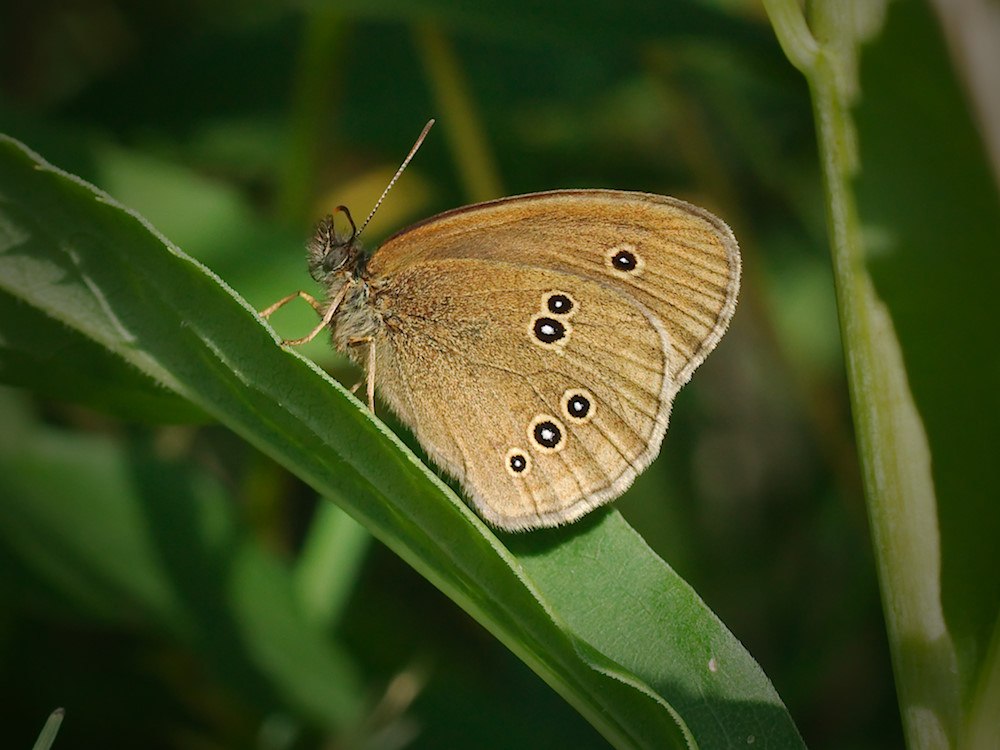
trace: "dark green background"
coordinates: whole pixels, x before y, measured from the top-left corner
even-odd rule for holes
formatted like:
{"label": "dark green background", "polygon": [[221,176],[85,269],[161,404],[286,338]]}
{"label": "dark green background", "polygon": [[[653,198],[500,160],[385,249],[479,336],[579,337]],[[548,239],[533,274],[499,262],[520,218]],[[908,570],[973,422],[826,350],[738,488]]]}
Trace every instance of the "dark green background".
{"label": "dark green background", "polygon": [[[357,218],[366,215],[379,189],[350,187],[378,170],[391,172],[430,116],[439,122],[367,235],[369,245],[416,218],[483,197],[461,177],[463,153],[448,129],[457,116],[439,96],[443,82],[428,64],[427,34],[440,33],[450,47],[504,194],[568,187],[609,187],[671,194],[706,206],[730,222],[744,250],[744,290],[731,331],[678,399],[662,455],[617,506],[657,551],[688,580],[762,665],[812,748],[893,747],[902,744],[856,461],[828,258],[812,116],[805,81],[785,62],[761,9],[752,3],[584,1],[576,4],[404,2],[304,4],[91,2],[0,5],[0,129],[147,216],[159,230],[259,307],[310,283],[301,250],[313,220],[350,197]],[[179,627],[105,605],[90,582],[54,581],[40,558],[1,537],[0,716],[4,746],[28,747],[50,709],[66,705],[68,716],[55,746],[251,747],[263,721],[274,735],[296,726],[301,748],[352,738],[324,736],[305,716],[288,716],[269,685],[259,685],[226,644],[237,638],[223,608],[202,637],[208,648],[190,652],[170,636]],[[96,472],[125,455],[127,475],[160,493],[147,501],[175,531],[176,546],[163,550],[196,581],[214,562],[185,556],[186,540],[195,534],[170,498],[211,495],[234,539],[265,556],[294,560],[317,502],[311,492],[262,455],[138,375],[128,403],[41,361],[18,360],[16,343],[6,342],[3,380],[30,389],[5,392],[0,404],[11,420],[45,426],[66,459]],[[370,546],[332,638],[357,681],[359,718],[397,672],[418,663],[428,682],[408,712],[414,747],[603,747],[605,741],[550,689],[468,617],[384,548]],[[892,13],[884,44],[902,45],[915,36],[937,46],[937,30],[924,14]],[[877,154],[891,154],[894,108],[876,96],[861,110]],[[83,484],[26,474],[10,480],[27,491],[77,492],[83,509],[102,507]],[[865,70],[873,89],[896,90],[891,46]],[[83,344],[55,329],[24,334],[52,342],[53,363]],[[940,106],[964,107],[940,52],[927,63],[946,80]],[[360,376],[319,344],[308,353],[349,383]],[[275,318],[279,330],[293,337],[312,325],[308,309]],[[924,122],[922,126],[967,134],[967,113],[957,123]],[[0,315],[18,316],[17,302],[1,297]],[[84,511],[79,523],[101,523]],[[901,299],[922,299],[912,288]]]}

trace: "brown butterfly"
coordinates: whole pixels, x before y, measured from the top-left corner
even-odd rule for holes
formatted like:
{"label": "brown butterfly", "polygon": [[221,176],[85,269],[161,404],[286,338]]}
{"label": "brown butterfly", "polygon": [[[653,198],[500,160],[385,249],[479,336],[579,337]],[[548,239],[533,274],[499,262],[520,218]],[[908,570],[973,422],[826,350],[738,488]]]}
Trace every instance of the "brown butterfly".
{"label": "brown butterfly", "polygon": [[[320,223],[309,247],[309,271],[328,291],[325,305],[300,291],[263,310],[263,317],[300,295],[321,313],[321,323],[300,344],[330,326],[335,346],[367,369],[368,401],[372,405],[375,386],[437,464],[460,480],[479,514],[497,528],[520,530],[568,523],[620,495],[659,453],[674,396],[722,337],[735,310],[740,276],[740,257],[736,239],[725,223],[703,209],[677,199],[645,193],[593,189],[552,191],[505,198],[447,211],[400,231],[369,256],[363,254],[353,220],[350,235],[338,235],[329,216]],[[405,167],[430,127],[431,121],[399,171]]]}

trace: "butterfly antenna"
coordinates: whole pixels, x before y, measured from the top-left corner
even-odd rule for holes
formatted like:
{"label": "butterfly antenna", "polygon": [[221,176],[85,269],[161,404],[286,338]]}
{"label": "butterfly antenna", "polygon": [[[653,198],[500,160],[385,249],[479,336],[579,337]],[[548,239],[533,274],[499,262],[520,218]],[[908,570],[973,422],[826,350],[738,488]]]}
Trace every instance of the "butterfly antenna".
{"label": "butterfly antenna", "polygon": [[436,120],[430,119],[427,123],[406,157],[390,181],[359,230],[355,234],[355,236],[359,235],[364,229],[370,221],[380,206],[389,191],[401,175],[418,150]]}

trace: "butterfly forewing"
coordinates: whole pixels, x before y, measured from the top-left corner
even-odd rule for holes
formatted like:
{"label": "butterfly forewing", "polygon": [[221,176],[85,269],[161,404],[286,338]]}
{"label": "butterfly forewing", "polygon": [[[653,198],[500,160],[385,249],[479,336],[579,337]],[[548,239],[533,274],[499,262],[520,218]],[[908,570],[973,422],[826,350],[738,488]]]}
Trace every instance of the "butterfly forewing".
{"label": "butterfly forewing", "polygon": [[741,265],[736,242],[728,226],[705,210],[676,199],[651,194],[601,190],[570,190],[526,195],[457,209],[416,224],[389,239],[369,262],[371,275],[387,280],[415,262],[449,258],[503,261],[581,276],[621,291],[651,311],[667,333],[671,343],[672,369],[678,385],[682,385],[719,340],[734,312]]}

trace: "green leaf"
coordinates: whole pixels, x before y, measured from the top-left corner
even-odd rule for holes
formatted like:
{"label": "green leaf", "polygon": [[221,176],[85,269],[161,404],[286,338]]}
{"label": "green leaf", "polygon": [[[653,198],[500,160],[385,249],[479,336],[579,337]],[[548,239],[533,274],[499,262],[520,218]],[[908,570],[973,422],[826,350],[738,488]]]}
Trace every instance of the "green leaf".
{"label": "green leaf", "polygon": [[[633,674],[654,690],[687,725],[698,745],[709,748],[768,742],[780,747],[797,746],[798,740],[764,674],[739,643],[684,580],[653,552],[616,511],[592,521],[585,519],[572,537],[558,532],[542,532],[511,539],[509,545],[533,581],[544,587],[547,599],[572,630],[624,669],[623,679]],[[712,715],[721,710],[725,718]]]}
{"label": "green leaf", "polygon": [[277,337],[260,323],[249,306],[208,271],[165,241],[142,219],[80,181],[49,166],[14,141],[0,141],[0,284],[9,294],[94,341],[200,407],[330,497],[486,627],[558,691],[618,747],[674,747],[765,742],[778,747],[801,747],[796,728],[767,680],[744,649],[685,584],[613,512],[603,511],[572,527],[509,540],[522,551],[524,563],[357,401],[308,361],[279,347]]}
{"label": "green leaf", "polygon": [[[164,423],[204,422],[209,417],[188,400],[163,387],[153,379],[80,333],[39,312],[5,291],[0,291],[0,318],[17,324],[0,326],[0,381],[10,385],[24,387],[57,401],[80,404],[125,419]],[[72,369],[72,377],[68,377],[67,369]]]}

